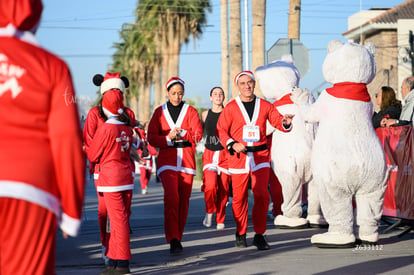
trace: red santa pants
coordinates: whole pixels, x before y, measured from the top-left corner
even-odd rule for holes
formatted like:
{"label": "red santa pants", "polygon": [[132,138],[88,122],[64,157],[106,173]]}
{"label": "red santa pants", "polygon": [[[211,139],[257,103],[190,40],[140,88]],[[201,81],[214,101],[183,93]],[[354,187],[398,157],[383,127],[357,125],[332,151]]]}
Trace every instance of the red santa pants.
{"label": "red santa pants", "polygon": [[107,208],[109,218],[110,222],[111,233],[109,237],[106,256],[114,260],[129,260],[131,257],[130,244],[130,240],[129,221],[132,196],[132,190],[125,190],[127,191],[113,192],[104,192],[104,198]]}
{"label": "red santa pants", "polygon": [[248,188],[249,174],[251,177],[251,186],[254,196],[254,203],[252,215],[254,230],[257,234],[263,234],[266,230],[267,214],[270,198],[268,190],[269,174],[269,168],[265,167],[250,173],[240,174],[232,174],[231,176],[233,191],[233,199],[232,201],[233,215],[236,221],[237,231],[240,236],[247,232],[248,212]]}
{"label": "red santa pants", "polygon": [[55,215],[50,211],[38,205],[22,200],[10,198],[0,198],[0,218],[1,222],[0,229],[0,274],[4,275],[13,274],[55,274],[55,256],[56,240],[57,220]]}
{"label": "red santa pants", "polygon": [[219,176],[216,171],[211,171],[207,169],[203,173],[204,195],[206,207],[206,213],[212,213],[216,212],[216,223],[224,223],[225,217],[225,210],[229,195],[229,188],[230,176],[221,172]]}
{"label": "red santa pants", "polygon": [[281,206],[283,202],[282,188],[280,183],[273,170],[274,169],[269,169],[270,176],[269,177],[269,186],[271,199],[273,203],[273,207],[272,212],[273,216],[275,217],[282,214]]}
{"label": "red santa pants", "polygon": [[168,243],[174,238],[181,241],[188,214],[189,204],[189,200],[191,195],[193,179],[194,176],[186,173],[169,170],[165,170],[159,175],[164,189],[164,227],[166,239]]}
{"label": "red santa pants", "polygon": [[141,189],[144,190],[147,188],[149,180],[151,176],[151,169],[147,169],[146,167],[141,166],[140,169],[140,179]]}
{"label": "red santa pants", "polygon": [[[104,198],[103,193],[104,192],[97,192],[98,204],[98,220],[100,231],[101,240],[101,244],[106,247],[108,246],[108,242],[110,233],[108,232],[107,231],[107,225],[108,219],[107,217],[108,215]],[[95,187],[97,188],[98,184],[98,180],[96,178],[95,180]]]}

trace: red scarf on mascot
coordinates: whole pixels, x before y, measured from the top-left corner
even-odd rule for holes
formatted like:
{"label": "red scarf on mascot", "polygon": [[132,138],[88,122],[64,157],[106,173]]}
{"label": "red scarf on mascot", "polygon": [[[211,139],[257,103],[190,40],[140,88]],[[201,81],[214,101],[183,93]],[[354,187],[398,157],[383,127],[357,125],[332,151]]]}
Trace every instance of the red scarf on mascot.
{"label": "red scarf on mascot", "polygon": [[273,103],[273,106],[276,107],[289,104],[293,104],[293,100],[292,102],[290,95],[291,97],[291,93],[289,93]]}
{"label": "red scarf on mascot", "polygon": [[326,91],[329,94],[337,98],[341,98],[360,101],[367,102],[371,101],[371,99],[367,89],[366,84],[362,83],[343,82],[341,83],[334,84],[333,88],[327,88]]}

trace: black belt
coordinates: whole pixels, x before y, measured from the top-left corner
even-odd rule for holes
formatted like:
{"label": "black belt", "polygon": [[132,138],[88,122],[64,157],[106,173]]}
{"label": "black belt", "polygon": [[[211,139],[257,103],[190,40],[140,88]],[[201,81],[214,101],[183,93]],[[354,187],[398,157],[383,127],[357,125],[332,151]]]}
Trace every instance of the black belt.
{"label": "black belt", "polygon": [[261,144],[263,145],[255,146],[245,146],[246,150],[246,152],[254,152],[263,151],[267,149],[267,145],[265,144]]}
{"label": "black belt", "polygon": [[171,147],[177,148],[181,148],[192,147],[192,146],[191,142],[187,141],[188,140],[184,140],[182,141],[174,141],[173,146]]}

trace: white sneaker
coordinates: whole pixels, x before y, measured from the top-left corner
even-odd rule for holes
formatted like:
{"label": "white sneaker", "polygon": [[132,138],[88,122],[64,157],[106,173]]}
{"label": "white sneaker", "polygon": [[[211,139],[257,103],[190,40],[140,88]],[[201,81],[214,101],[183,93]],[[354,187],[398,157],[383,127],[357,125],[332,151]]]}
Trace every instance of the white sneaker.
{"label": "white sneaker", "polygon": [[146,193],[147,195],[147,189],[142,189],[141,194],[145,195]]}
{"label": "white sneaker", "polygon": [[218,223],[216,227],[217,230],[224,230],[225,226],[225,224],[223,223]]}
{"label": "white sneaker", "polygon": [[205,217],[203,221],[203,225],[206,227],[211,227],[212,223],[212,218],[213,214],[206,213]]}

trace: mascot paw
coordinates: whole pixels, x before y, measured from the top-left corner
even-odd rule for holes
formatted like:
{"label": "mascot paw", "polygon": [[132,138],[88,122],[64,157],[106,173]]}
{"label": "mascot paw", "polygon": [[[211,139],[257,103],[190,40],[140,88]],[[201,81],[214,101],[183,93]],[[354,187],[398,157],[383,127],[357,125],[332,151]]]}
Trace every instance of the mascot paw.
{"label": "mascot paw", "polygon": [[294,88],[291,94],[291,98],[294,103],[297,104],[303,105],[309,103],[310,91],[306,89],[302,90],[303,89],[297,87],[295,88]]}
{"label": "mascot paw", "polygon": [[313,235],[311,238],[311,243],[315,246],[321,248],[351,248],[355,246],[355,237],[353,234],[349,234],[336,232],[325,232],[327,233]]}
{"label": "mascot paw", "polygon": [[308,215],[306,219],[307,219],[311,228],[328,228],[329,225],[322,215]]}
{"label": "mascot paw", "polygon": [[378,232],[376,232],[372,234],[362,234],[361,231],[358,235],[356,242],[356,244],[363,245],[375,245],[377,244],[379,239],[379,235]]}
{"label": "mascot paw", "polygon": [[302,218],[291,218],[281,215],[279,215],[275,218],[274,223],[276,227],[276,228],[283,229],[297,229],[308,228],[309,226],[308,222],[306,219]]}

